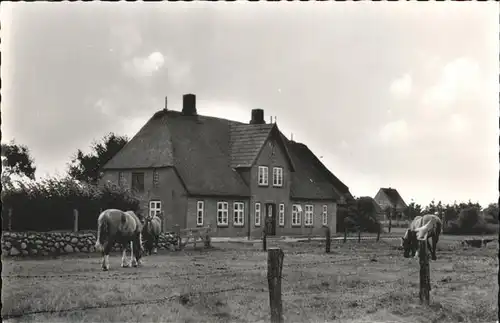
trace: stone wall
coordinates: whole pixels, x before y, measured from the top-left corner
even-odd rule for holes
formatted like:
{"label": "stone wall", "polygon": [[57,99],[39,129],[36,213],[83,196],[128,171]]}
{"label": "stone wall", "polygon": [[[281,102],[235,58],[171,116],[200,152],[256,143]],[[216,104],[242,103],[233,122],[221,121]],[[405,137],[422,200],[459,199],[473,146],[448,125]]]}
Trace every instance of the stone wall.
{"label": "stone wall", "polygon": [[[78,253],[95,253],[96,232],[87,231],[85,232],[3,232],[2,237],[2,256],[44,256]],[[158,249],[170,249],[177,244],[177,240],[172,233],[161,233],[159,241]],[[113,251],[121,251],[120,246],[115,244]]]}

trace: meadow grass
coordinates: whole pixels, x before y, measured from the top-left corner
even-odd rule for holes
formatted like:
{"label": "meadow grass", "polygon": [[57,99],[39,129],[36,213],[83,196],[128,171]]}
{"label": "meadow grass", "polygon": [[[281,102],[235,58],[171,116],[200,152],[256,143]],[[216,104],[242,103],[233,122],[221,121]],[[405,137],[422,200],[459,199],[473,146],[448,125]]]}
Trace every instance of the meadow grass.
{"label": "meadow grass", "polygon": [[[110,256],[111,271],[101,272],[99,254],[85,256],[18,260],[10,258],[3,259],[2,316],[18,316],[9,320],[13,322],[255,322],[269,322],[269,296],[267,284],[267,253],[260,250],[262,246],[238,243],[215,243],[213,249],[164,252],[146,258],[142,268],[120,268],[120,254]],[[463,248],[456,240],[443,237],[438,246],[438,260],[431,263],[431,305],[427,308],[420,305],[418,297],[419,269],[417,259],[405,259],[397,248],[399,240],[333,242],[331,254],[324,254],[324,243],[317,241],[288,243],[273,240],[268,246],[281,247],[285,252],[282,288],[285,322],[372,322],[381,321],[404,322],[492,322],[496,320],[497,290],[496,276],[498,268],[497,252],[498,244],[492,243],[484,248]]]}

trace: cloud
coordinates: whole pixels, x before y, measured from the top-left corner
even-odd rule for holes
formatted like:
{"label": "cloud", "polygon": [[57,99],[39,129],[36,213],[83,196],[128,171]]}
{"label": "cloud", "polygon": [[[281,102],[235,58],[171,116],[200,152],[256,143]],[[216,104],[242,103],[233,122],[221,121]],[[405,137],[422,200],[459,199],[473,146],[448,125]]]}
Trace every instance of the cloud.
{"label": "cloud", "polygon": [[393,81],[390,87],[390,91],[393,96],[394,97],[399,99],[400,98],[405,98],[409,96],[412,90],[412,79],[410,75],[411,74],[406,74],[403,76]]}
{"label": "cloud", "polygon": [[[26,5],[15,3],[9,30],[2,30],[2,91],[3,115],[2,133],[8,140],[12,137],[31,148],[40,172],[64,167],[69,155],[110,131],[132,135],[156,111],[162,108],[167,95],[170,108],[180,111],[182,94],[189,92],[197,94],[199,113],[249,122],[251,108],[263,108],[268,121],[270,115],[277,116],[280,129],[288,136],[305,143],[327,162],[328,151],[335,154],[327,166],[349,186],[355,195],[373,194],[388,181],[417,199],[428,193],[443,199],[469,197],[470,187],[479,187],[475,194],[487,200],[497,196],[496,186],[489,185],[498,174],[498,55],[493,38],[498,36],[498,12],[496,3],[460,6],[445,3],[427,8],[368,4],[361,11],[346,3],[328,11],[311,4],[282,13],[278,5],[261,6],[249,3],[238,9],[204,4],[194,11],[185,6],[117,4],[93,4],[74,6],[55,4]],[[436,180],[450,184],[429,187]],[[257,14],[262,19],[256,24],[252,18]],[[423,14],[429,23],[421,24]],[[343,148],[342,139],[350,145]]]}
{"label": "cloud", "polygon": [[154,52],[144,57],[135,57],[128,61],[124,62],[124,69],[126,73],[136,78],[145,78],[150,77],[156,72],[164,66],[165,60],[163,54],[159,52]]}
{"label": "cloud", "polygon": [[441,74],[437,82],[432,86],[427,89],[423,95],[422,100],[423,105],[428,107],[435,111],[438,109],[445,109],[450,108],[459,96],[465,96],[479,93],[481,83],[478,63],[472,59],[463,57],[452,61],[445,65],[442,69]]}
{"label": "cloud", "polygon": [[402,119],[395,121],[391,122],[385,125],[380,129],[379,136],[383,143],[388,144],[397,144],[405,142],[408,138],[409,131],[408,126],[406,121]]}

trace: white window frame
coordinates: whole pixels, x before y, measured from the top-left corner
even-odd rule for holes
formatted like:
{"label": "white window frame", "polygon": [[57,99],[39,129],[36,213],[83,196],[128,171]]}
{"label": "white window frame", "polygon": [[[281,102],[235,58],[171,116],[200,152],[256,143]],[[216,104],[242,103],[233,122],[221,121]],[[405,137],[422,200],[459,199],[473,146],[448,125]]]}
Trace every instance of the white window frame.
{"label": "white window frame", "polygon": [[276,187],[283,187],[283,168],[281,167],[273,167],[273,186]]}
{"label": "white window frame", "polygon": [[162,208],[161,210],[162,204],[160,200],[150,200],[149,203],[149,216],[152,217],[155,215],[160,215],[162,212]]}
{"label": "white window frame", "polygon": [[280,203],[279,205],[278,220],[279,226],[282,226],[282,228],[285,224],[285,205],[284,203]]}
{"label": "white window frame", "polygon": [[314,210],[314,206],[309,204],[305,205],[305,212],[304,221],[304,225],[309,227],[313,226],[314,222],[313,220],[314,218],[313,214]]}
{"label": "white window frame", "polygon": [[301,226],[301,216],[299,208],[300,205],[298,204],[293,204],[292,207],[292,220],[291,225],[294,226]]}
{"label": "white window frame", "polygon": [[326,226],[327,224],[328,226],[328,214],[327,209],[328,211],[328,207],[327,205],[323,205],[322,210],[322,224]]}
{"label": "white window frame", "polygon": [[242,202],[234,202],[233,205],[233,226],[240,227],[244,226],[244,203]]}
{"label": "white window frame", "polygon": [[196,221],[196,225],[199,226],[203,226],[204,218],[204,201],[197,201]]}
{"label": "white window frame", "polygon": [[268,186],[269,184],[269,168],[266,166],[258,166],[258,185],[261,186]]}
{"label": "white window frame", "polygon": [[[223,226],[227,227],[228,225],[228,202],[224,202],[220,201],[221,202],[217,202],[217,226]],[[219,213],[222,216],[220,217],[219,218]]]}
{"label": "white window frame", "polygon": [[256,227],[260,227],[261,225],[261,203],[259,202],[255,202],[254,211],[254,223]]}

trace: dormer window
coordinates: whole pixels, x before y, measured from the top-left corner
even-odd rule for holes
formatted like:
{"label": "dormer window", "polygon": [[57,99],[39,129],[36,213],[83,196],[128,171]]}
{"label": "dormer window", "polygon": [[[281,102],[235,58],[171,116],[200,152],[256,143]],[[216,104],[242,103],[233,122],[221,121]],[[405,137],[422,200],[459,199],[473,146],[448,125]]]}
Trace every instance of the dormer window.
{"label": "dormer window", "polygon": [[274,167],[273,170],[273,186],[276,187],[282,187],[283,185],[283,168],[281,167]]}
{"label": "dormer window", "polygon": [[259,166],[258,169],[258,185],[261,186],[268,186],[268,167],[266,166]]}

